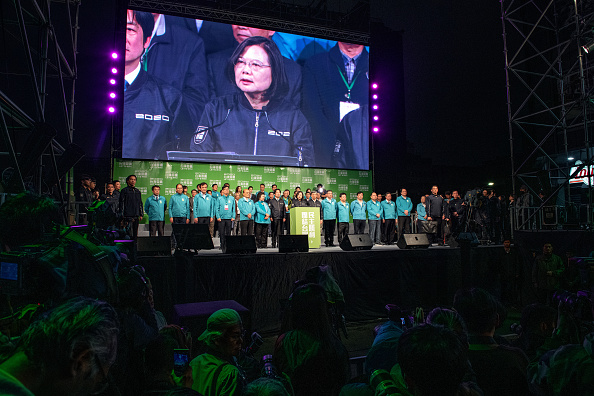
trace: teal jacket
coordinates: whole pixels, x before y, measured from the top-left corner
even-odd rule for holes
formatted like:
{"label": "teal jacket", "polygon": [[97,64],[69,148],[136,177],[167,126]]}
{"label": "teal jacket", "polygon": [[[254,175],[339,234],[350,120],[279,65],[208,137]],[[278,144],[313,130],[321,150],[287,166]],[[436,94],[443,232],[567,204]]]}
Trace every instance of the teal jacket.
{"label": "teal jacket", "polygon": [[213,197],[206,193],[204,197],[200,192],[194,198],[193,210],[193,214],[194,218],[205,217],[214,217],[213,208]]}
{"label": "teal jacket", "polygon": [[382,219],[395,219],[396,217],[396,206],[395,202],[391,200],[392,201],[389,201],[385,200],[381,202],[382,208]]}
{"label": "teal jacket", "polygon": [[236,212],[235,207],[235,199],[230,195],[226,197],[221,195],[218,199],[214,201],[215,211],[215,217],[218,219],[225,219],[229,220],[231,219],[235,219]]}
{"label": "teal jacket", "polygon": [[361,205],[358,200],[355,200],[351,202],[350,209],[351,213],[353,217],[353,220],[365,220],[366,218],[366,206],[367,206],[365,201],[361,201]]}
{"label": "teal jacket", "polygon": [[[271,212],[269,205],[264,201],[258,201],[255,205],[256,213],[255,217],[255,221],[256,223],[265,224],[270,224],[271,222],[270,218]],[[270,216],[266,219],[264,218],[267,213]]]}
{"label": "teal jacket", "polygon": [[[399,216],[407,216],[411,215],[412,207],[413,209],[413,204],[411,198],[407,197],[405,198],[401,196],[400,196],[396,198],[397,214]],[[406,210],[408,211],[408,215],[403,212]]]}
{"label": "teal jacket", "polygon": [[426,211],[426,207],[421,203],[420,202],[417,206],[417,216],[418,220],[423,221],[428,221],[426,220],[428,219],[424,218],[427,214]]}
{"label": "teal jacket", "polygon": [[246,220],[250,220],[247,216],[248,214],[252,214],[251,219],[253,221],[256,210],[254,201],[253,201],[249,198],[241,197],[238,202],[238,206],[240,213],[240,221]]}
{"label": "teal jacket", "polygon": [[376,201],[371,200],[367,202],[367,209],[369,220],[380,220],[382,217],[382,206],[380,202],[376,200]]}
{"label": "teal jacket", "polygon": [[338,223],[339,222],[348,223],[350,218],[350,216],[349,203],[347,202],[343,203],[339,201],[336,206],[337,206]]}
{"label": "teal jacket", "polygon": [[150,221],[164,221],[165,211],[167,208],[167,199],[161,196],[156,197],[155,195],[151,195],[151,196],[147,198],[145,202],[144,211],[148,216]]}
{"label": "teal jacket", "polygon": [[323,220],[336,220],[337,214],[337,204],[335,199],[328,200],[328,198],[325,198],[321,200],[323,215]]}
{"label": "teal jacket", "polygon": [[169,203],[169,213],[170,217],[183,217],[190,220],[190,210],[189,199],[186,195],[182,194],[176,194],[171,197]]}
{"label": "teal jacket", "polygon": [[222,194],[218,191],[211,191],[213,199],[214,198],[218,198],[222,196]]}

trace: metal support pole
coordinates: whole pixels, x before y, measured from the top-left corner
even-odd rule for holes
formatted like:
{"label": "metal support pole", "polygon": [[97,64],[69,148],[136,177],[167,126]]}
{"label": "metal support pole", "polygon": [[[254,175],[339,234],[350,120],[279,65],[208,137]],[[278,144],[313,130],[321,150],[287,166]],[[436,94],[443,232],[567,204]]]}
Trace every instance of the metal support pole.
{"label": "metal support pole", "polygon": [[[504,0],[500,0],[503,37],[505,64],[506,90],[506,96],[508,120],[508,128],[510,152],[511,179],[512,185],[512,195],[516,195],[515,173],[514,154],[514,147],[512,115],[510,87],[510,80],[509,71],[510,65],[508,57],[507,36],[505,22],[505,13]],[[512,239],[513,237],[513,227],[512,229]]]}

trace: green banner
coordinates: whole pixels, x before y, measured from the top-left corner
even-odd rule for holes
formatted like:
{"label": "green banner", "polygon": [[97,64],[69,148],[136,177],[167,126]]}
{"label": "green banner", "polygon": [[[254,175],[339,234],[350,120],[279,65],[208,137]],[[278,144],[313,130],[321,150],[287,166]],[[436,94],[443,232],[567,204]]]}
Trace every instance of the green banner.
{"label": "green banner", "polygon": [[[337,201],[339,193],[346,192],[348,202],[356,199],[356,193],[361,190],[367,198],[371,193],[372,178],[371,171],[268,166],[174,162],[160,161],[137,161],[116,159],[114,169],[114,180],[120,180],[123,188],[127,176],[133,174],[137,176],[137,182],[136,187],[141,191],[144,202],[151,193],[151,187],[158,184],[161,188],[161,195],[167,198],[175,194],[175,184],[180,183],[187,186],[189,191],[196,188],[197,183],[207,182],[209,187],[215,183],[219,185],[219,192],[224,183],[229,183],[231,192],[238,186],[245,188],[253,186],[256,193],[259,189],[259,184],[264,183],[266,187],[266,191],[270,191],[272,184],[276,184],[281,191],[289,189],[292,197],[295,187],[299,186],[303,192],[308,188],[315,189],[318,183],[322,183],[326,190],[332,190]],[[148,222],[146,215],[143,222]]]}
{"label": "green banner", "polygon": [[317,207],[300,207],[291,209],[290,217],[291,221],[290,226],[290,231],[291,235],[308,235],[308,244],[309,248],[319,248],[321,243],[320,214],[320,209]]}

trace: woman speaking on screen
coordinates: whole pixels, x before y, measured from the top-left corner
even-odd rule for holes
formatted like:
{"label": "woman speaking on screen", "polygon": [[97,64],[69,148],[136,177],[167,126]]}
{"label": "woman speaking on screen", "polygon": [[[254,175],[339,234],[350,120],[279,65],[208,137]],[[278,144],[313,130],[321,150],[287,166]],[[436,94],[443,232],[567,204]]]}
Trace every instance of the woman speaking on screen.
{"label": "woman speaking on screen", "polygon": [[[250,37],[242,42],[235,50],[227,65],[226,75],[238,88],[237,93],[231,96],[219,97],[207,104],[191,143],[191,151],[262,156],[283,156],[295,158],[283,165],[315,166],[310,126],[303,114],[286,97],[288,85],[281,55],[275,43],[268,38],[260,37]],[[260,161],[259,157],[254,157],[253,161]],[[266,158],[260,159],[265,164]]]}

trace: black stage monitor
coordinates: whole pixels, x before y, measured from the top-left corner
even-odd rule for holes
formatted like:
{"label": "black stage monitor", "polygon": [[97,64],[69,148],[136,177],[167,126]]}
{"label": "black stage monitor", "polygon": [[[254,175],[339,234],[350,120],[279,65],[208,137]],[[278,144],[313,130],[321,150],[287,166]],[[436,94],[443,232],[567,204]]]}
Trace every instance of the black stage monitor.
{"label": "black stage monitor", "polygon": [[257,249],[255,240],[255,236],[251,235],[241,235],[239,236],[227,236],[225,246],[223,253],[228,254],[245,254],[256,253]]}
{"label": "black stage monitor", "polygon": [[302,252],[309,252],[308,235],[279,235],[279,253]]}
{"label": "black stage monitor", "polygon": [[210,233],[208,224],[172,224],[173,232],[173,236],[175,240],[176,248],[179,250],[191,250],[214,249],[214,247]]}
{"label": "black stage monitor", "polygon": [[368,234],[349,234],[344,238],[340,244],[341,249],[346,251],[363,250],[369,250],[372,248],[373,244]]}
{"label": "black stage monitor", "polygon": [[137,252],[139,256],[148,255],[171,255],[172,245],[170,236],[151,236],[147,237],[137,237]]}
{"label": "black stage monitor", "polygon": [[428,241],[427,234],[423,233],[418,233],[416,234],[402,234],[397,242],[397,246],[401,249],[429,248],[430,242]]}

